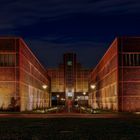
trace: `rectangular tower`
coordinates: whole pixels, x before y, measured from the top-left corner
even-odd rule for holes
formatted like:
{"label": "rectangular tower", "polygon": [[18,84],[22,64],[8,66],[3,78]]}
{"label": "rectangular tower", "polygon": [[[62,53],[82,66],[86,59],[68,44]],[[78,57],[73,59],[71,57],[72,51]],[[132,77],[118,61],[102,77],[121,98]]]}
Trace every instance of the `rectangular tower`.
{"label": "rectangular tower", "polygon": [[71,98],[73,99],[74,98],[75,86],[76,80],[75,82],[76,72],[76,54],[74,53],[65,53],[63,57],[64,65],[64,75],[65,91],[65,95],[66,99]]}
{"label": "rectangular tower", "polygon": [[64,105],[67,100],[67,99],[71,99],[74,101],[78,101],[78,104],[84,104],[85,101],[87,104],[88,98],[88,79],[89,69],[87,69],[83,68],[81,64],[77,62],[77,58],[75,53],[65,53],[63,56],[63,63],[60,63],[58,68],[48,69],[48,73],[51,78],[51,87],[52,99],[52,103],[53,105],[62,104]]}

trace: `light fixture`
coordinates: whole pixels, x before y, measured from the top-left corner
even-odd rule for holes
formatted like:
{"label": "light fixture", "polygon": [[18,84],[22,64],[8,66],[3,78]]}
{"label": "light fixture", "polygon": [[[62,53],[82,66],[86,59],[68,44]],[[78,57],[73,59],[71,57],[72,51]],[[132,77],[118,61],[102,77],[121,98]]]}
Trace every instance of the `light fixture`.
{"label": "light fixture", "polygon": [[86,95],[86,92],[83,92],[83,95]]}
{"label": "light fixture", "polygon": [[61,101],[65,101],[65,99],[63,98],[61,98]]}
{"label": "light fixture", "polygon": [[77,96],[78,101],[80,98],[80,96]]}
{"label": "light fixture", "polygon": [[90,89],[95,89],[96,86],[93,84],[89,86],[92,88]]}
{"label": "light fixture", "polygon": [[59,98],[59,95],[57,93],[57,98]]}
{"label": "light fixture", "polygon": [[45,89],[48,87],[48,86],[44,84],[43,86],[42,84],[42,88]]}

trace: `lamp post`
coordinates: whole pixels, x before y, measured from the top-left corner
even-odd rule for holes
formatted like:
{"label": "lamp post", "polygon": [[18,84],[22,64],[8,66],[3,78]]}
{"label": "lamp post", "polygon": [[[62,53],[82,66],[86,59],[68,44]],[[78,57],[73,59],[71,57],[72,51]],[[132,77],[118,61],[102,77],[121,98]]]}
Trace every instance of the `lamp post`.
{"label": "lamp post", "polygon": [[[42,88],[44,89],[45,92],[48,87],[46,84],[45,84],[43,86],[42,84]],[[44,103],[45,101],[45,105],[44,109],[46,109],[46,97],[45,95],[45,99]],[[50,103],[50,98],[49,101]]]}
{"label": "lamp post", "polygon": [[85,105],[85,98],[86,92],[83,92],[84,98],[84,107]]}

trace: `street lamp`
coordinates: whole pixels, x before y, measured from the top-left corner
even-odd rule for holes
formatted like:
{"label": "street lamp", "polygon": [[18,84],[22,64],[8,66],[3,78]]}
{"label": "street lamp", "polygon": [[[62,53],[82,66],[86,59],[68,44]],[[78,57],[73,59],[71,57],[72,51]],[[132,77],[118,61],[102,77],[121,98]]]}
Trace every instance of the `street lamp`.
{"label": "street lamp", "polygon": [[86,92],[83,92],[84,98],[84,106],[85,104],[85,98]]}

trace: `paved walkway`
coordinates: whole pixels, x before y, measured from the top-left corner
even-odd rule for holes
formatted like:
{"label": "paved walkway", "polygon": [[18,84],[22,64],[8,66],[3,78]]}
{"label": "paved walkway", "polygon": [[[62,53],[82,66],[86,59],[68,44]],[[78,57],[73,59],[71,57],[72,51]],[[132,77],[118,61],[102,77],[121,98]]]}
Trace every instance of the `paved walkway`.
{"label": "paved walkway", "polygon": [[90,114],[74,113],[55,113],[51,114],[0,114],[0,118],[127,118],[125,119],[130,118],[140,118],[140,115],[135,115],[119,114]]}

